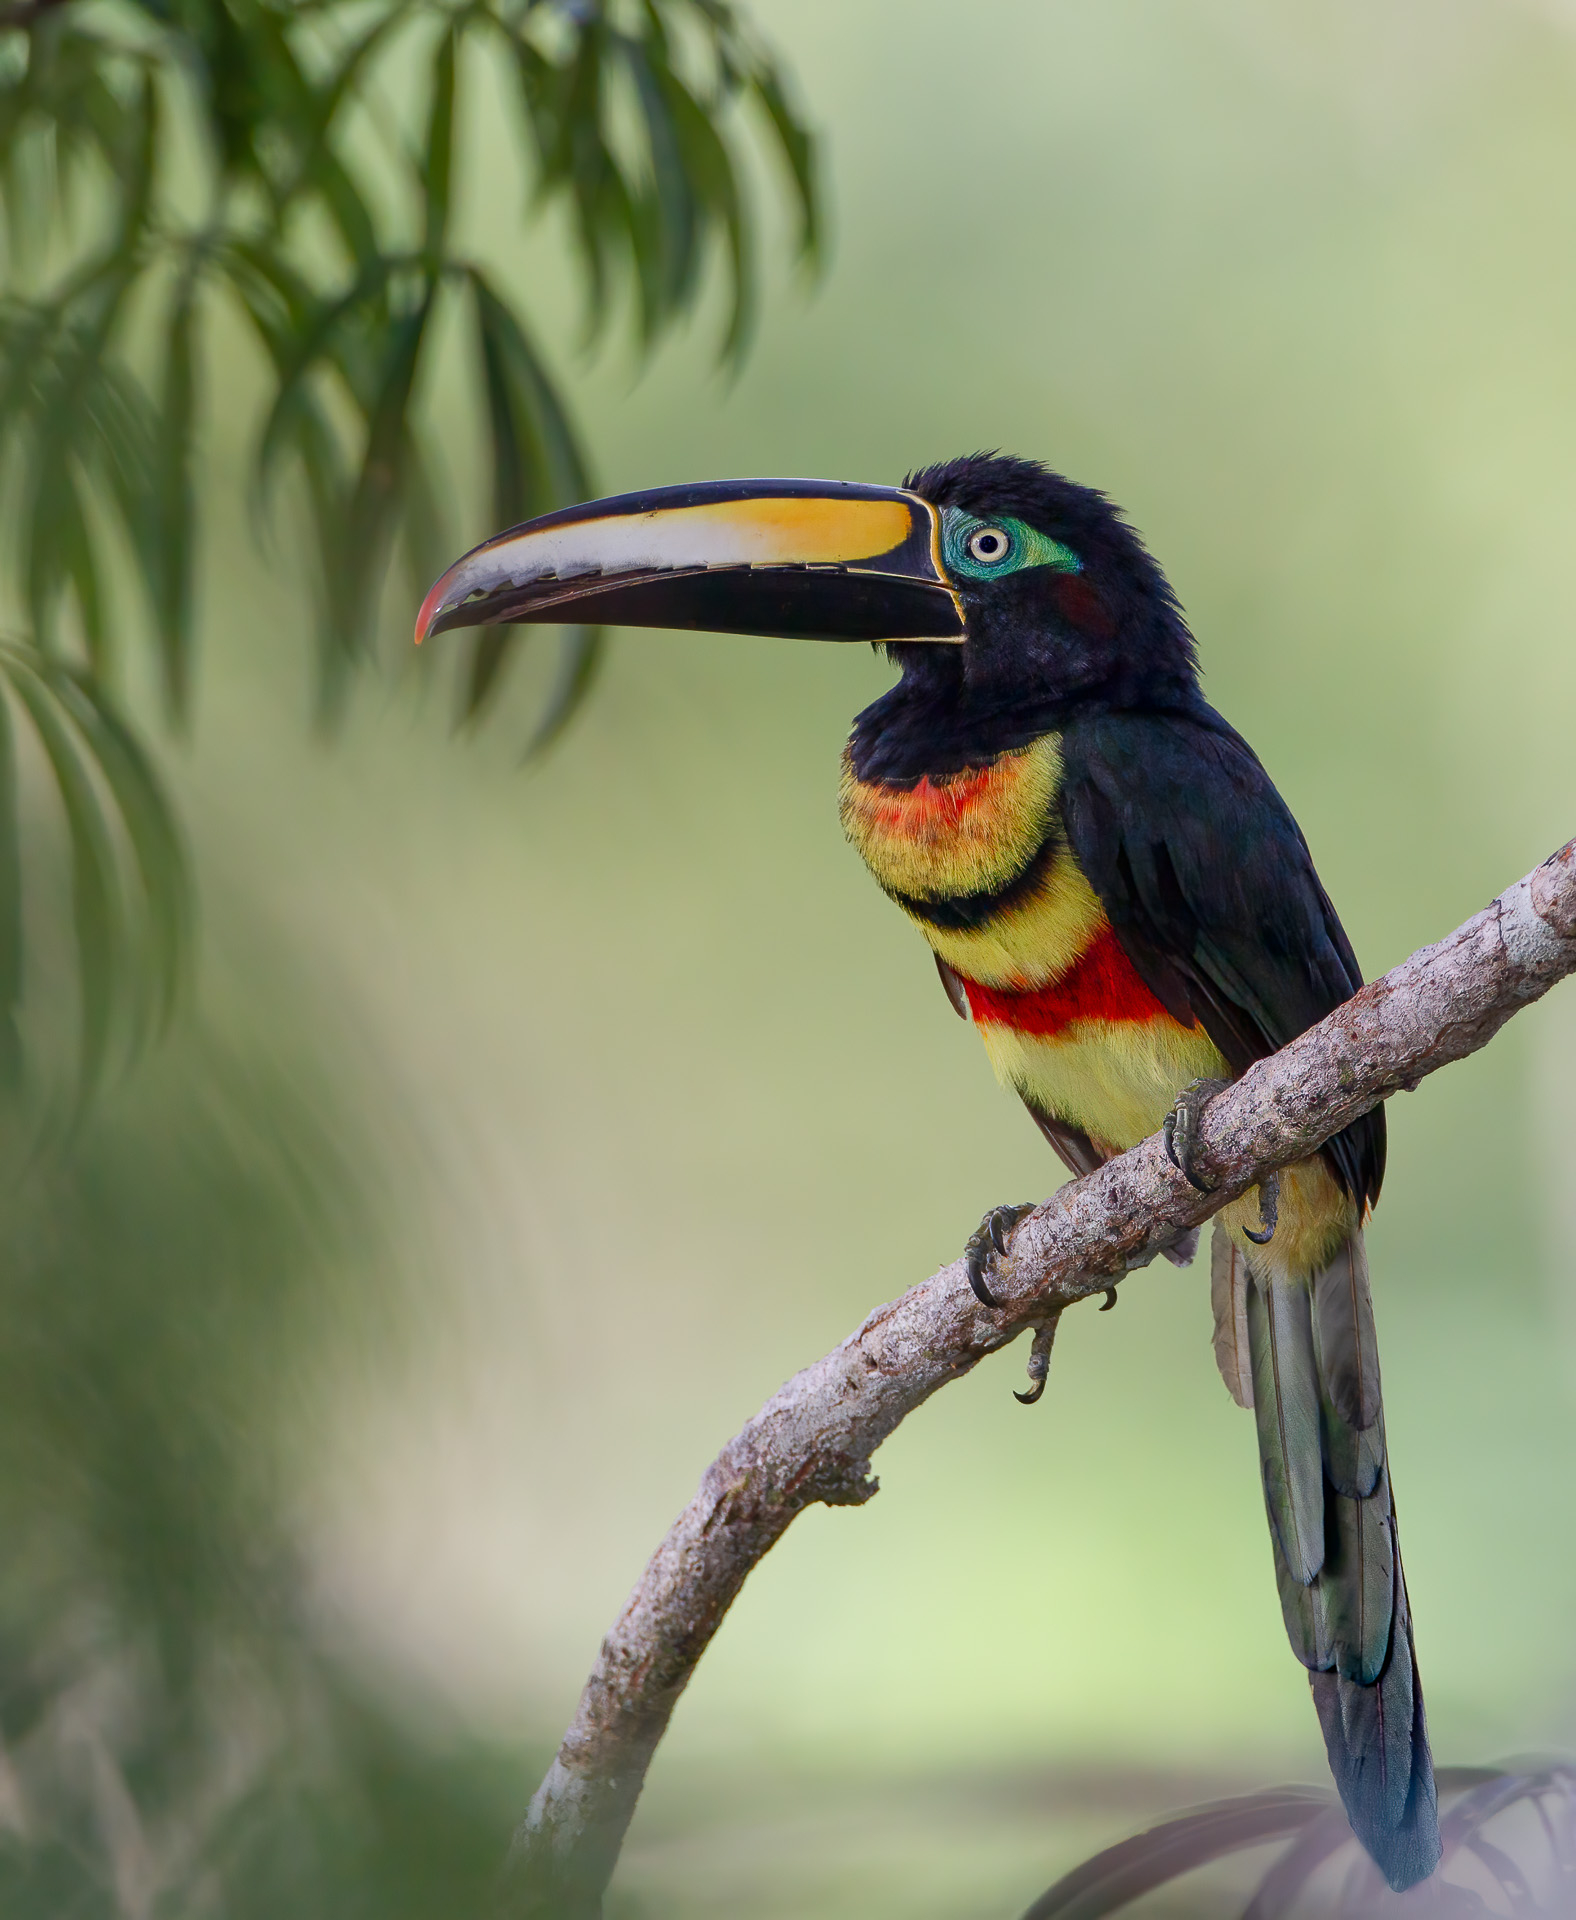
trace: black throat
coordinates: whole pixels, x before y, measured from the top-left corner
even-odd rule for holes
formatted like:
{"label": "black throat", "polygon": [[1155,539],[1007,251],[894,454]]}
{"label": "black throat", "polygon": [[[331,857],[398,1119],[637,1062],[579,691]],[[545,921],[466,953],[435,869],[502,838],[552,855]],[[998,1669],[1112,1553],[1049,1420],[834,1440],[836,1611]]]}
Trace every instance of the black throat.
{"label": "black throat", "polygon": [[904,642],[887,649],[904,670],[898,683],[855,717],[849,745],[854,774],[865,783],[912,788],[923,776],[938,779],[983,765],[1087,718],[1115,711],[1172,712],[1200,716],[1209,712],[1192,675],[1117,676],[1104,685],[1062,692],[1032,685],[1001,684],[994,677],[984,685],[971,685],[959,647]]}
{"label": "black throat", "polygon": [[901,682],[857,717],[851,741],[852,770],[864,782],[903,786],[980,766],[1088,715],[1121,711],[1206,711],[1198,688],[1193,640],[1168,581],[1131,526],[1107,498],[1032,461],[981,453],[912,474],[906,484],[936,506],[981,518],[1012,517],[1052,538],[1075,560],[1075,566],[1031,565],[987,578],[952,574],[967,623],[962,645],[894,641],[886,650],[901,669]]}

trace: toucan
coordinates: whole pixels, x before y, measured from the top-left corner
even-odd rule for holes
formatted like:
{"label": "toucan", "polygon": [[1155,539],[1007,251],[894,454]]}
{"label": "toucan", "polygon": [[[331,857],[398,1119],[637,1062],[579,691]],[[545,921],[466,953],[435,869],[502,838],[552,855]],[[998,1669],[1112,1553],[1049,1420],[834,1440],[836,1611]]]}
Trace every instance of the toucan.
{"label": "toucan", "polygon": [[[1355,956],[1292,814],[1250,746],[1202,697],[1194,641],[1172,588],[1133,527],[1105,495],[1026,459],[981,453],[923,468],[899,486],[761,479],[661,487],[560,510],[496,535],[454,563],[424,599],[416,638],[485,623],[574,621],[879,644],[899,670],[897,684],[857,716],[841,762],[840,809],[845,832],[877,881],[928,942],[951,1005],[977,1028],[994,1069],[1075,1176],[1160,1131],[1187,1177],[1202,1104],[1223,1084],[1321,1019],[1362,984]],[[1386,1130],[1378,1109],[1217,1214],[1211,1265],[1217,1363],[1234,1398],[1253,1413],[1282,1614],[1293,1650],[1307,1670],[1334,1777],[1354,1831],[1394,1889],[1426,1878],[1441,1857],[1436,1793],[1390,1480],[1363,1226],[1381,1188]],[[968,1278],[983,1301],[1025,1206],[993,1207],[968,1245]]]}

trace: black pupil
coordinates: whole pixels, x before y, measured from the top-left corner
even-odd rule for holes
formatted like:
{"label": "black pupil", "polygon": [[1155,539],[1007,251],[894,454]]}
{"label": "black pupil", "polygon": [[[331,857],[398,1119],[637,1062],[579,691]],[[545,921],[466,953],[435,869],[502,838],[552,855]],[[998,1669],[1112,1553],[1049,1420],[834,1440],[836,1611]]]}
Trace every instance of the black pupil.
{"label": "black pupil", "polygon": [[974,543],[977,557],[985,561],[992,561],[1001,557],[1006,549],[1006,539],[998,530],[985,530],[976,535]]}

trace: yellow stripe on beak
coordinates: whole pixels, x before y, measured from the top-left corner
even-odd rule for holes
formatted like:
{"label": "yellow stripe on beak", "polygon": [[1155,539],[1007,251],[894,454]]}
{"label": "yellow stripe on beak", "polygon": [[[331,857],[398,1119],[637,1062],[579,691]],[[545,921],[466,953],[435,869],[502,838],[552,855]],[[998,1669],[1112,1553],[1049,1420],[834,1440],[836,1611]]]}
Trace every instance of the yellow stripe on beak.
{"label": "yellow stripe on beak", "polygon": [[963,639],[961,607],[939,564],[939,518],[927,501],[901,490],[821,482],[752,481],[709,483],[622,496],[542,517],[485,542],[449,569],[422,602],[415,637],[467,625],[540,620],[696,628],[830,639]]}

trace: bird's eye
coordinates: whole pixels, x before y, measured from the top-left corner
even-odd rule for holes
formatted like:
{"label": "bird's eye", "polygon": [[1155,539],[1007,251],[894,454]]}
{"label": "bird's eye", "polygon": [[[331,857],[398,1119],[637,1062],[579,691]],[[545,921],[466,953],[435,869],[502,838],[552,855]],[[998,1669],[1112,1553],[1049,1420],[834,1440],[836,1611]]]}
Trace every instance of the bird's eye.
{"label": "bird's eye", "polygon": [[975,530],[967,539],[966,551],[970,558],[983,565],[994,565],[1006,559],[1011,549],[1010,535],[1003,529],[996,526],[984,526]]}

